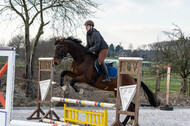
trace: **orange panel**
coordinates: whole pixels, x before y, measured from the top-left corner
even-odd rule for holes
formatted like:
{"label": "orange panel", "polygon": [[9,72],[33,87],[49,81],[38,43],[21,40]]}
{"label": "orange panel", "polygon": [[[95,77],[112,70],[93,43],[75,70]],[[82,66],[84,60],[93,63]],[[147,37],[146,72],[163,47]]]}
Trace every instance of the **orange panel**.
{"label": "orange panel", "polygon": [[6,63],[0,71],[0,79],[2,75],[6,72],[8,64],[8,60]]}
{"label": "orange panel", "polygon": [[0,102],[3,106],[5,109],[5,100],[1,92],[0,93]]}

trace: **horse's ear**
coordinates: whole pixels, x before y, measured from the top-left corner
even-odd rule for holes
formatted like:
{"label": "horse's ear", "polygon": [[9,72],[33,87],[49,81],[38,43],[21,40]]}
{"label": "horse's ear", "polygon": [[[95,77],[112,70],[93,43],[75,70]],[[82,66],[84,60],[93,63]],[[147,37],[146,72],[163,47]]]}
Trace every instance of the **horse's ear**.
{"label": "horse's ear", "polygon": [[54,45],[57,45],[57,41],[55,36],[54,38],[53,38],[55,42]]}
{"label": "horse's ear", "polygon": [[60,44],[63,44],[64,40],[64,38],[63,38],[60,40]]}
{"label": "horse's ear", "polygon": [[54,45],[57,45],[59,41],[57,37],[53,37],[54,42],[55,40]]}

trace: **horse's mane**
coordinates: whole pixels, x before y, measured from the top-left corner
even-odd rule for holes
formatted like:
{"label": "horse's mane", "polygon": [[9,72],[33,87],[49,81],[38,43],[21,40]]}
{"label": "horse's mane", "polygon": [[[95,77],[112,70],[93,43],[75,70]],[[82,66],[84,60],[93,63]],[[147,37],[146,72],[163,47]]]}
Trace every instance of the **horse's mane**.
{"label": "horse's mane", "polygon": [[78,45],[86,52],[89,50],[82,45],[82,41],[79,39],[75,38],[71,36],[66,38],[65,39],[65,40],[69,40],[72,41]]}
{"label": "horse's mane", "polygon": [[67,40],[69,40],[75,43],[84,50],[84,52],[93,56],[98,57],[92,53],[86,48],[82,45],[82,41],[79,39],[75,38],[71,36],[68,37],[64,39]]}
{"label": "horse's mane", "polygon": [[81,45],[82,41],[79,39],[75,38],[71,36],[68,37],[64,39],[66,40],[70,40],[84,47],[85,46]]}

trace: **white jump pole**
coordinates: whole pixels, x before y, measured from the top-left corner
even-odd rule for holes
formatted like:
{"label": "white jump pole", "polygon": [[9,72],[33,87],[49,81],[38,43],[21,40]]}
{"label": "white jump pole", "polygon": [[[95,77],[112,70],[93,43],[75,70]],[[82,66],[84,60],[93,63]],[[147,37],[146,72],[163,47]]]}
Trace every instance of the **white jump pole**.
{"label": "white jump pole", "polygon": [[56,124],[63,126],[79,126],[81,125],[76,125],[68,123],[57,121],[52,120],[44,118],[43,120],[42,118],[42,121],[47,123]]}
{"label": "white jump pole", "polygon": [[[8,65],[7,72],[6,95],[5,100],[6,98],[5,109],[0,109],[0,126],[56,126],[54,125],[56,124],[50,124],[39,122],[22,121],[20,120],[11,120],[12,111],[13,107],[13,103],[14,87],[15,69],[15,48],[11,47],[0,47],[0,56],[8,57]],[[57,126],[62,126],[60,125],[56,125]]]}
{"label": "white jump pole", "polygon": [[102,107],[111,108],[115,108],[115,104],[109,103],[100,102],[92,101],[83,100],[73,99],[66,98],[52,97],[52,101],[62,102],[69,103],[77,104],[86,105],[93,106]]}
{"label": "white jump pole", "polygon": [[7,75],[6,92],[6,96],[5,101],[6,99],[5,105],[5,109],[0,109],[0,125],[7,126],[9,126],[9,123],[11,119],[13,104],[14,85],[15,68],[15,48],[11,47],[0,47],[0,56],[7,56],[8,58],[8,62]]}
{"label": "white jump pole", "polygon": [[[22,121],[22,120],[12,120],[10,123],[11,126],[55,126],[55,125],[52,124],[42,123],[42,122],[30,122],[30,121]],[[59,125],[56,125],[56,126],[59,126]],[[61,125],[60,126],[61,126]]]}

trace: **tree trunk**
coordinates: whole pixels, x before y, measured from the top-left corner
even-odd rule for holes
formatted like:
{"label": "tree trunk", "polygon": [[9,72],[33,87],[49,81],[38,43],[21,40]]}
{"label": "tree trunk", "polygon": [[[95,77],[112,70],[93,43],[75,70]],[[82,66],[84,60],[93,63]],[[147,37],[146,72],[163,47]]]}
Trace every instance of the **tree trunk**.
{"label": "tree trunk", "polygon": [[[43,33],[43,27],[47,24],[44,24],[43,19],[42,3],[42,0],[40,0],[40,10],[41,10],[40,14],[41,22],[40,26],[38,30],[38,32],[35,37],[35,39],[33,43],[32,48],[30,51],[29,58],[29,67],[28,72],[30,80],[33,80],[34,66],[34,60],[36,48],[37,45],[40,37]],[[32,83],[33,82],[29,82],[28,84],[27,93],[31,94],[32,98],[35,98],[36,95],[34,87]]]}
{"label": "tree trunk", "polygon": [[33,77],[34,69],[34,64],[35,60],[34,59],[37,45],[40,37],[43,33],[43,29],[44,25],[43,18],[42,3],[42,0],[40,0],[40,11],[41,9],[40,15],[41,21],[40,28],[39,26],[38,31],[35,37],[31,51],[30,58],[31,73],[32,78]]}
{"label": "tree trunk", "polygon": [[184,85],[183,86],[183,94],[186,94],[187,92],[187,78],[183,78]]}
{"label": "tree trunk", "polygon": [[155,94],[155,98],[157,102],[158,100],[158,99],[160,91],[160,84],[161,76],[159,74],[159,70],[157,70],[156,83]]}
{"label": "tree trunk", "polygon": [[34,68],[34,64],[35,60],[34,59],[37,45],[40,37],[43,33],[43,24],[41,24],[38,30],[38,32],[36,36],[31,50],[30,60],[31,70],[31,74],[33,78]]}
{"label": "tree trunk", "polygon": [[189,92],[188,96],[190,96],[190,81],[188,81],[189,86],[188,87],[188,94]]}
{"label": "tree trunk", "polygon": [[30,56],[30,43],[29,28],[29,23],[26,22],[25,25],[25,61],[26,65],[25,70],[25,78],[28,80],[27,83],[26,96],[32,96],[33,99],[34,97],[33,93],[34,95],[35,93],[35,92],[33,84],[31,80],[33,79],[31,72],[33,71],[31,71]]}

